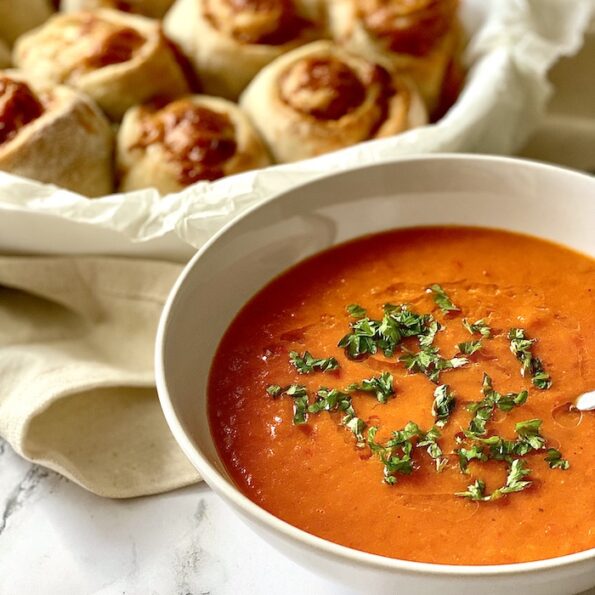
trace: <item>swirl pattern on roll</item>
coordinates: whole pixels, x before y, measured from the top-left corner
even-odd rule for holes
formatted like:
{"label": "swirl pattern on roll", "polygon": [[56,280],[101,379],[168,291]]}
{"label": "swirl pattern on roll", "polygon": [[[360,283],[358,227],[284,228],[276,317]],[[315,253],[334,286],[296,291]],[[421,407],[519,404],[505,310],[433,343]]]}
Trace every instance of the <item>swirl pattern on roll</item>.
{"label": "swirl pattern on roll", "polygon": [[457,9],[457,0],[410,0],[404,1],[358,0],[358,16],[363,22],[367,30],[376,38],[383,41],[390,50],[399,53],[417,56],[424,56],[435,48],[450,30],[454,21]]}
{"label": "swirl pattern on roll", "polygon": [[103,9],[98,11],[60,14],[47,21],[44,26],[19,38],[14,55],[16,66],[41,79],[73,86],[85,92],[93,98],[112,119],[119,120],[127,108],[162,95],[173,98],[187,92],[188,88],[181,68],[161,32],[158,23],[145,17],[125,14],[114,10]]}
{"label": "swirl pattern on roll", "polygon": [[260,131],[276,161],[288,162],[311,157],[367,140],[397,134],[426,123],[427,117],[421,98],[413,85],[407,80],[389,72],[381,66],[337,47],[330,42],[320,41],[298,49],[277,60],[262,71],[251,84],[242,97],[241,104]]}
{"label": "swirl pattern on roll", "polygon": [[318,4],[301,0],[177,0],[165,20],[165,28],[167,35],[178,44],[199,73],[205,92],[235,100],[253,77],[267,64],[287,51],[316,39],[323,34],[323,12]]}
{"label": "swirl pattern on roll", "polygon": [[270,163],[266,149],[249,121],[237,106],[226,100],[203,96],[188,96],[163,106],[144,106],[130,110],[125,117],[118,137],[118,162],[122,190],[132,190],[150,183],[163,193],[174,192],[199,181],[214,181],[224,176],[264,166]]}
{"label": "swirl pattern on roll", "polygon": [[329,4],[330,15],[329,22],[334,39],[348,49],[390,67],[395,67],[406,71],[415,80],[430,111],[435,109],[439,101],[445,76],[452,62],[458,59],[462,43],[461,30],[457,20],[458,0],[335,0]]}

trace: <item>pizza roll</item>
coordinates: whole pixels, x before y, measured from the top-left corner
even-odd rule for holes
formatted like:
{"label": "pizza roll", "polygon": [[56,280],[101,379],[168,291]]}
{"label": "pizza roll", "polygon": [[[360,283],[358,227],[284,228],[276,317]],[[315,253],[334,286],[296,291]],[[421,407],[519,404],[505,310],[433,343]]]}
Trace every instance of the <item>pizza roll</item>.
{"label": "pizza roll", "polygon": [[60,7],[63,12],[71,12],[83,10],[93,10],[99,8],[111,8],[125,12],[133,13],[159,19],[163,17],[172,4],[174,0],[61,0]]}
{"label": "pizza roll", "polygon": [[28,31],[40,25],[48,19],[53,12],[52,3],[48,0],[0,0],[0,37],[12,45],[19,36]]}
{"label": "pizza roll", "polygon": [[98,196],[111,193],[113,189],[112,157],[113,141],[111,126],[105,117],[92,101],[80,92],[64,86],[55,86],[31,81],[13,71],[0,71],[0,170],[52,184],[89,196]]}
{"label": "pizza roll", "polygon": [[56,15],[40,28],[25,35],[18,40],[13,56],[15,65],[37,78],[75,87],[91,96],[111,119],[119,120],[128,108],[156,97],[174,98],[187,92],[188,88],[181,68],[163,35],[157,22],[147,18],[107,9],[92,11]]}
{"label": "pizza roll", "polygon": [[461,29],[457,19],[458,0],[329,0],[329,26],[335,40],[349,49],[389,67],[393,66],[408,73],[416,83],[430,111],[435,109],[439,101],[444,77],[449,65],[461,48]]}
{"label": "pizza roll", "polygon": [[175,41],[193,64],[201,80],[205,93],[236,99],[249,82],[264,66],[291,49],[320,37],[323,26],[322,10],[318,4],[310,0],[309,4],[295,0],[177,0],[164,22],[165,31],[171,39]]}
{"label": "pizza roll", "polygon": [[264,145],[251,123],[238,106],[224,99],[197,95],[184,97],[164,106],[141,106],[132,108],[125,116],[119,131],[117,146],[117,161],[120,178],[120,191],[128,191],[150,186],[156,188],[163,194],[179,191],[189,185],[202,180],[212,181],[225,176],[268,165],[270,160]]}
{"label": "pizza roll", "polygon": [[241,104],[264,138],[275,160],[282,162],[289,162],[312,157],[370,139],[394,135],[427,123],[426,110],[416,88],[408,80],[390,73],[381,66],[346,51],[327,41],[319,41],[286,54],[265,68],[252,82],[241,98]]}

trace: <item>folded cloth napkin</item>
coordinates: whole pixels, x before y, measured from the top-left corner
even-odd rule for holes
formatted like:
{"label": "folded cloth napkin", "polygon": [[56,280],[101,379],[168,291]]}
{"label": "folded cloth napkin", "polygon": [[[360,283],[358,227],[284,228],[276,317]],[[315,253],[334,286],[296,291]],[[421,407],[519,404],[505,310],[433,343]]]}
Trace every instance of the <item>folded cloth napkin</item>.
{"label": "folded cloth napkin", "polygon": [[201,479],[175,443],[162,414],[154,387],[153,355],[156,327],[165,298],[180,270],[179,265],[158,261],[110,258],[48,258],[0,256],[0,434],[24,457],[58,472],[98,495],[121,498],[152,494],[190,484]]}

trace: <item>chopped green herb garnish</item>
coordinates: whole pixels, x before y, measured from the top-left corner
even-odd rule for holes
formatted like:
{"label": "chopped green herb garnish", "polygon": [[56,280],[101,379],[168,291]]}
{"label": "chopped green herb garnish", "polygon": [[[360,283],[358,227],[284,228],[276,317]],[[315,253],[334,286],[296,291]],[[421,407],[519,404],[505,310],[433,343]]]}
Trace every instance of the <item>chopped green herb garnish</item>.
{"label": "chopped green herb garnish", "polygon": [[422,348],[431,346],[438,331],[442,330],[442,325],[437,321],[432,318],[429,322],[427,322],[425,334],[421,334],[418,336],[419,344]]}
{"label": "chopped green herb garnish", "polygon": [[355,359],[368,354],[374,354],[377,352],[378,322],[365,317],[351,324],[352,332],[344,336],[338,344],[338,346],[345,349],[346,353],[350,358]]}
{"label": "chopped green herb garnish", "polygon": [[366,424],[362,419],[355,416],[346,415],[343,419],[342,423],[353,433],[356,439],[358,446],[365,446],[365,439],[363,433],[366,428]]}
{"label": "chopped green herb garnish", "polygon": [[420,315],[412,311],[405,305],[385,304],[383,320],[374,320],[367,317],[359,319],[351,324],[351,332],[344,336],[338,345],[345,349],[347,355],[352,359],[357,359],[367,355],[372,355],[381,350],[386,357],[391,357],[404,338],[417,337],[424,344],[431,344],[436,333],[441,328],[431,315]]}
{"label": "chopped green herb garnish", "polygon": [[467,492],[456,492],[455,495],[460,497],[464,497],[474,501],[482,501],[486,500],[485,495],[485,482],[484,482],[478,478],[474,483],[467,486]]}
{"label": "chopped green herb garnish", "polygon": [[443,452],[437,441],[441,435],[439,431],[435,426],[424,435],[420,439],[417,444],[418,447],[427,447],[427,452],[434,461],[436,466],[436,471],[441,472],[448,463],[448,459],[443,456]]}
{"label": "chopped green herb garnish", "polygon": [[481,349],[482,345],[481,341],[477,340],[478,341],[471,341],[459,343],[458,346],[459,352],[465,355],[472,355]]}
{"label": "chopped green herb garnish", "polygon": [[485,494],[485,484],[481,479],[476,480],[473,484],[469,485],[466,492],[458,492],[454,494],[457,496],[464,497],[476,501],[491,501],[496,500],[507,494],[522,491],[530,486],[533,482],[523,479],[530,473],[530,469],[526,468],[523,459],[514,459],[510,466],[505,485],[488,495]]}
{"label": "chopped green herb garnish", "polygon": [[339,363],[334,357],[315,359],[310,352],[306,351],[301,356],[297,351],[292,351],[289,355],[290,362],[300,374],[309,374],[317,370],[324,372],[335,370],[339,367]]}
{"label": "chopped green herb garnish", "polygon": [[397,482],[397,474],[402,474],[406,475],[410,474],[414,471],[412,456],[413,445],[410,439],[423,435],[416,423],[409,422],[403,430],[393,432],[390,440],[384,446],[375,442],[375,437],[377,430],[376,426],[369,428],[367,438],[368,444],[373,452],[379,456],[384,466],[384,479],[386,483],[393,485]]}
{"label": "chopped green herb garnish", "polygon": [[443,427],[447,422],[449,417],[455,406],[455,397],[451,392],[449,386],[444,384],[437,387],[434,392],[434,401],[432,407],[432,413],[436,419],[436,425],[439,427]]}
{"label": "chopped green herb garnish", "polygon": [[266,389],[266,391],[270,396],[274,398],[278,397],[283,393],[283,389],[281,386],[277,385],[269,385]]}
{"label": "chopped green herb garnish", "polygon": [[293,423],[296,425],[300,425],[306,423],[307,419],[308,403],[308,394],[305,386],[296,384],[295,384],[284,387],[277,385],[271,385],[267,387],[266,391],[271,397],[276,398],[284,394],[293,398],[293,406],[294,412]]}
{"label": "chopped green herb garnish", "polygon": [[486,424],[491,418],[496,407],[506,412],[517,406],[524,404],[528,397],[528,392],[524,391],[502,395],[493,389],[492,381],[489,375],[484,373],[482,385],[482,393],[484,396],[482,400],[477,402],[471,403],[467,406],[467,410],[474,414],[469,426],[469,433],[476,436],[482,436],[487,433]]}
{"label": "chopped green herb garnish", "polygon": [[460,311],[460,308],[457,307],[439,284],[434,284],[428,289],[432,294],[434,300],[443,313],[453,312]]}
{"label": "chopped green herb garnish", "polygon": [[440,431],[435,427],[425,433],[413,422],[409,422],[402,430],[394,431],[385,445],[377,443],[375,439],[378,428],[373,426],[368,429],[367,441],[370,448],[381,460],[384,466],[384,482],[393,485],[397,482],[397,474],[406,475],[411,474],[414,469],[412,454],[414,448],[413,439],[418,438],[416,447],[425,447],[430,457],[434,460],[437,472],[442,471],[448,461],[445,457],[437,441],[440,437]]}
{"label": "chopped green herb garnish", "polygon": [[488,456],[484,452],[483,447],[473,444],[470,448],[466,448],[462,447],[455,451],[459,458],[459,466],[462,473],[468,473],[468,468],[469,462],[473,460],[477,460],[483,462],[488,461]]}
{"label": "chopped green herb garnish", "polygon": [[550,448],[547,450],[547,454],[544,460],[547,462],[550,468],[554,469],[558,468],[563,470],[567,470],[570,465],[568,461],[562,457],[562,453],[558,450],[554,448]]}
{"label": "chopped green herb garnish", "polygon": [[307,420],[308,396],[305,387],[301,385],[291,385],[283,392],[287,395],[293,398],[293,410],[294,414],[293,419],[293,424],[298,425],[305,424]]}
{"label": "chopped green herb garnish", "polygon": [[550,375],[544,370],[543,365],[540,359],[533,356],[532,349],[537,340],[527,338],[525,330],[520,328],[512,328],[509,332],[508,337],[510,341],[510,350],[521,363],[521,374],[524,378],[527,374],[531,375],[534,386],[542,390],[550,389],[552,383]]}
{"label": "chopped green herb garnish", "polygon": [[362,318],[366,317],[367,313],[366,310],[359,305],[357,304],[351,304],[346,307],[346,310],[350,315],[351,316],[355,318]]}
{"label": "chopped green herb garnish", "polygon": [[491,328],[487,324],[484,319],[480,319],[473,323],[470,323],[465,317],[462,322],[463,326],[467,329],[470,334],[479,334],[485,338],[491,338]]}
{"label": "chopped green herb garnish", "polygon": [[365,422],[359,418],[357,416],[352,405],[351,397],[348,393],[335,389],[329,389],[324,387],[318,390],[315,402],[308,406],[308,412],[315,414],[324,411],[341,411],[345,414],[342,420],[342,424],[352,431],[356,438],[358,445],[362,445],[364,440],[363,433],[366,426]]}
{"label": "chopped green herb garnish", "polygon": [[423,373],[433,382],[437,383],[439,381],[440,373],[445,370],[450,369],[459,368],[470,362],[466,357],[456,357],[449,359],[442,357],[437,347],[424,347],[418,353],[407,352],[398,359],[403,362],[409,371]]}
{"label": "chopped green herb garnish", "polygon": [[323,387],[317,391],[316,400],[308,408],[309,413],[317,414],[321,411],[347,411],[351,406],[351,397],[348,393],[335,389],[330,389]]}
{"label": "chopped green herb garnish", "polygon": [[384,371],[380,376],[372,377],[368,379],[364,379],[361,383],[355,383],[350,385],[347,390],[350,391],[358,391],[371,392],[375,393],[376,397],[379,402],[384,404],[388,402],[389,397],[395,394],[395,391],[393,385],[393,376],[389,373]]}
{"label": "chopped green herb garnish", "polygon": [[532,482],[522,479],[530,474],[531,470],[525,466],[525,462],[521,459],[516,459],[511,464],[505,486],[492,493],[491,500],[495,499],[503,495],[521,491],[529,487]]}
{"label": "chopped green herb garnish", "polygon": [[515,425],[515,431],[519,437],[519,442],[526,445],[533,450],[539,450],[545,447],[545,440],[540,432],[540,428],[543,422],[539,419],[533,419],[520,422]]}

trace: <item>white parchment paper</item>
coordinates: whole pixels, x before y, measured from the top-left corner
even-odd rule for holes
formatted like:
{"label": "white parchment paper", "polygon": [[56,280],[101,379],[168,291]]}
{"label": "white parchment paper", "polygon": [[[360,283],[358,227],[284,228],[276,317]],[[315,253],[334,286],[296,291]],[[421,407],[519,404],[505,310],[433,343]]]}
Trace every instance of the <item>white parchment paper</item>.
{"label": "white parchment paper", "polygon": [[[43,216],[43,224],[28,248],[27,237],[18,242],[20,250],[60,252],[75,223],[86,229],[90,225],[118,234],[131,245],[141,243],[159,246],[166,240],[189,247],[197,247],[229,220],[247,208],[272,195],[326,173],[389,160],[399,156],[433,152],[475,152],[499,154],[514,154],[536,127],[550,93],[547,72],[558,58],[578,52],[595,6],[594,0],[462,0],[462,18],[470,39],[465,58],[470,69],[467,83],[458,101],[440,122],[392,138],[372,141],[317,158],[288,165],[281,165],[234,176],[212,183],[198,183],[182,192],[161,198],[154,190],[146,190],[89,200],[74,193],[0,172],[0,249],[5,249],[7,243],[1,240],[15,235],[15,216],[21,213],[24,221],[32,221],[34,216]],[[84,247],[84,237],[74,234],[68,252]],[[186,252],[170,248],[168,250],[180,258]]]}

